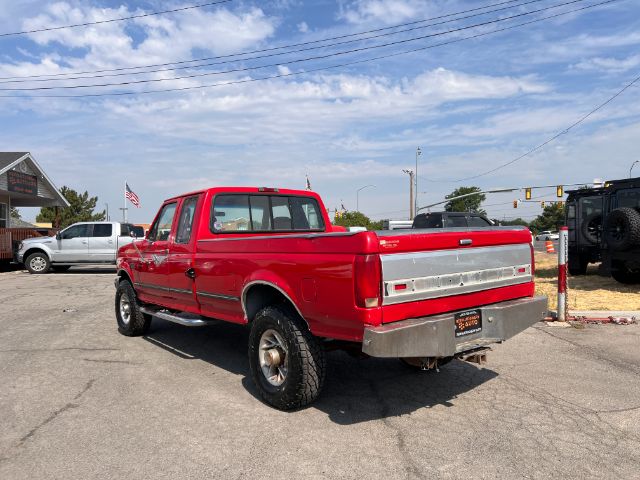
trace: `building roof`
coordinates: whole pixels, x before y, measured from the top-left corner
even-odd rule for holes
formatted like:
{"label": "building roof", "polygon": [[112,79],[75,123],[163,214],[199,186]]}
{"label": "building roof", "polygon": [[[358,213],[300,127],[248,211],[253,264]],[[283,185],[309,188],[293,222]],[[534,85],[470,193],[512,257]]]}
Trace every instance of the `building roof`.
{"label": "building roof", "polygon": [[53,198],[40,196],[36,197],[32,197],[16,194],[15,193],[11,203],[15,206],[57,206],[68,207],[69,203],[29,152],[0,152],[0,176],[23,162],[27,164],[37,175],[43,181]]}
{"label": "building roof", "polygon": [[29,154],[29,152],[0,152],[0,171],[2,171],[8,166],[25,156]]}

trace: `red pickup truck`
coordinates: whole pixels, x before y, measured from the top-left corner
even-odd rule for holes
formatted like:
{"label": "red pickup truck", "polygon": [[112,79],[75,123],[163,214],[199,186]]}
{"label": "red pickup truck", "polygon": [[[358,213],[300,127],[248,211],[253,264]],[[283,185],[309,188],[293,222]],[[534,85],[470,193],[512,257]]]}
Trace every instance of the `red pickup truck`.
{"label": "red pickup truck", "polygon": [[165,200],[145,238],[119,248],[117,263],[115,309],[119,331],[126,336],[144,335],[154,317],[189,326],[203,326],[215,319],[249,325],[249,359],[252,378],[265,402],[284,410],[306,406],[318,397],[325,378],[325,350],[332,348],[354,348],[369,356],[397,358],[424,369],[435,368],[451,359],[481,351],[516,334],[543,318],[547,310],[547,298],[534,296],[534,262],[530,231],[517,227],[435,229],[377,232],[348,232],[332,225],[320,197],[313,192],[270,188],[222,187],[193,192]]}

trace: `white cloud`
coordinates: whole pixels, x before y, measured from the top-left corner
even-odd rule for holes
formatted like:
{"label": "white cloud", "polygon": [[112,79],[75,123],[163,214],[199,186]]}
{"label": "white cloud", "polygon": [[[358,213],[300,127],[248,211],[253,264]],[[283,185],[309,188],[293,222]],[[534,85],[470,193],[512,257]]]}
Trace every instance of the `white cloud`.
{"label": "white cloud", "polygon": [[621,59],[610,57],[595,57],[584,60],[574,65],[573,68],[580,70],[594,70],[609,73],[622,73],[637,68],[640,64],[640,55],[632,55]]}
{"label": "white cloud", "polygon": [[357,0],[343,4],[338,17],[352,24],[373,23],[383,23],[388,24],[399,23],[409,19],[415,19],[418,14],[422,15],[428,10],[426,1],[421,0]]}
{"label": "white cloud", "polygon": [[[220,55],[239,52],[256,45],[273,35],[278,23],[277,18],[267,17],[260,8],[250,8],[239,11],[230,11],[224,7],[213,10],[193,9],[174,16],[145,17],[128,22],[116,22],[87,27],[65,29],[29,34],[30,38],[39,45],[54,49],[60,45],[77,51],[63,58],[55,54],[43,54],[41,63],[27,62],[0,65],[0,71],[14,75],[28,75],[92,69],[115,68],[190,59],[193,51],[201,50]],[[48,5],[41,14],[23,21],[23,28],[29,30],[48,26],[104,20],[142,13],[142,10],[129,10],[123,6],[116,9],[110,8],[75,7],[65,1]],[[78,50],[86,52],[80,56],[76,55]]]}
{"label": "white cloud", "polygon": [[308,24],[306,22],[302,21],[303,22],[298,23],[297,28],[299,32],[303,33],[307,33],[309,30]]}

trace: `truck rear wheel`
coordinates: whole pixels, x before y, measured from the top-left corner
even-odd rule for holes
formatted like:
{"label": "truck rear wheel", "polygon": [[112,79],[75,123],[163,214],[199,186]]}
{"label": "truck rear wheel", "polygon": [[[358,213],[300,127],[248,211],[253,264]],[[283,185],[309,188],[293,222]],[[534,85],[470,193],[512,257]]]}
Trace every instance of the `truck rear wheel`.
{"label": "truck rear wheel", "polygon": [[40,252],[36,252],[29,255],[25,261],[25,265],[30,274],[43,274],[48,272],[50,268],[50,263],[49,259],[46,254]]}
{"label": "truck rear wheel", "polygon": [[118,327],[119,332],[126,336],[139,336],[145,334],[148,330],[152,319],[151,315],[143,313],[140,309],[135,290],[129,281],[124,280],[119,283],[115,297],[115,310]]}
{"label": "truck rear wheel", "polygon": [[279,307],[271,306],[263,309],[258,313],[252,323],[249,341],[249,360],[252,378],[262,399],[267,403],[280,410],[291,410],[309,405],[319,396],[325,379],[326,363],[325,352],[321,343],[311,334],[302,320],[296,314]]}
{"label": "truck rear wheel", "polygon": [[640,284],[640,269],[636,270],[629,269],[623,262],[616,262],[611,271],[611,274],[614,279],[620,283],[632,285],[633,284]]}

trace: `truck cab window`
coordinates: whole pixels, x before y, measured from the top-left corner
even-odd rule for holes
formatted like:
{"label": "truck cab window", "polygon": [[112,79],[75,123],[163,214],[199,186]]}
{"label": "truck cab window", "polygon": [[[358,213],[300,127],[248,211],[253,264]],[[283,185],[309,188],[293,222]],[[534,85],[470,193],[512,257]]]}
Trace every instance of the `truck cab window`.
{"label": "truck cab window", "polygon": [[250,231],[250,212],[248,195],[219,195],[215,197],[213,208],[211,213],[210,228],[212,232],[225,232]]}
{"label": "truck cab window", "polygon": [[164,241],[168,240],[172,228],[173,220],[176,208],[176,202],[164,205],[156,221],[152,227],[148,239],[151,241]]}
{"label": "truck cab window", "polygon": [[94,224],[93,227],[92,237],[111,237],[112,235],[112,224]]}
{"label": "truck cab window", "polygon": [[616,193],[617,199],[617,208],[631,208],[640,209],[640,189],[622,189]]}
{"label": "truck cab window", "polygon": [[81,237],[88,237],[88,229],[89,225],[85,224],[81,224],[77,225],[73,225],[62,232],[61,237],[62,239],[66,240]]}
{"label": "truck cab window", "polygon": [[191,233],[193,224],[198,197],[191,197],[184,200],[182,206],[178,224],[178,228],[176,236],[176,243],[182,243],[180,244],[188,243],[191,237]]}
{"label": "truck cab window", "polygon": [[290,203],[294,230],[319,230],[323,228],[323,224],[321,215],[319,211],[317,203],[314,199],[301,197],[290,197]]}
{"label": "truck cab window", "polygon": [[267,231],[271,229],[271,216],[269,204],[269,197],[262,195],[252,195],[250,198],[252,229],[254,231]]}
{"label": "truck cab window", "polygon": [[293,230],[291,211],[289,207],[289,197],[279,196],[271,196],[273,223],[273,230]]}
{"label": "truck cab window", "polygon": [[459,216],[448,216],[446,220],[446,227],[449,228],[454,228],[467,227],[467,222],[465,216],[461,215]]}

